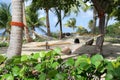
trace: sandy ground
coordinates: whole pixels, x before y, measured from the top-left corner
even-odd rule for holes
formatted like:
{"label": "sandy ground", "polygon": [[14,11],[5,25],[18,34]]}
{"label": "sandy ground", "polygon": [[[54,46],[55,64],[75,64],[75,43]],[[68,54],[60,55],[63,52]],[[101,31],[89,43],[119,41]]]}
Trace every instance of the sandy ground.
{"label": "sandy ground", "polygon": [[[76,56],[83,54],[85,54],[90,55],[94,53],[95,49],[95,44],[94,46],[95,42],[92,46],[84,45],[86,40],[80,39],[80,44],[74,44],[74,40],[72,39],[68,39],[66,40],[60,40],[52,41],[48,41],[48,45],[50,45],[50,49],[54,49],[56,47],[60,47],[62,49],[66,47],[68,47],[72,50],[72,54],[68,55],[62,54],[62,57],[65,58]],[[120,44],[116,44],[105,42],[104,41],[103,52],[104,56],[109,59],[114,59],[119,56],[120,56]],[[46,50],[46,45],[45,47],[46,42],[30,42],[32,43],[23,44],[22,50],[22,54],[29,54],[39,52],[42,50]],[[0,53],[3,54],[5,54],[7,50],[7,47],[1,47],[0,49]]]}

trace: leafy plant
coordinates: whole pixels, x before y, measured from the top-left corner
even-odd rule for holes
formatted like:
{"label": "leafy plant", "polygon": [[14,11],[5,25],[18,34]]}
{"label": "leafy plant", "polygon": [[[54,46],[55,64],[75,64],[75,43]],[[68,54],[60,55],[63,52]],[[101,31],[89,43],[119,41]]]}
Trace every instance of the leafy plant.
{"label": "leafy plant", "polygon": [[73,58],[69,58],[66,60],[62,59],[59,53],[62,51],[58,48],[45,52],[47,51],[42,51],[38,53],[34,53],[30,55],[28,55],[16,56],[11,59],[7,60],[6,59],[5,57],[1,56],[0,57],[1,61],[0,59],[1,66],[3,63],[4,65],[0,67],[0,79],[3,80],[94,80],[98,79],[99,80],[103,78],[100,76],[106,75],[103,77],[107,80],[119,80],[120,78],[119,74],[120,72],[120,60],[119,56],[116,60],[117,61],[109,61],[103,58],[101,55],[97,54],[91,57],[89,57],[85,55],[79,56],[75,59]]}

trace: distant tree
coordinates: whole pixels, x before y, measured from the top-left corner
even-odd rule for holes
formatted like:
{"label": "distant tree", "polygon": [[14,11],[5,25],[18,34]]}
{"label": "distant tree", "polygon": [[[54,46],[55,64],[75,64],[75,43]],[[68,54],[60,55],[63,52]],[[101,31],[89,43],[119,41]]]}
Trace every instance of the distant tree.
{"label": "distant tree", "polygon": [[50,26],[49,17],[49,11],[52,7],[57,6],[56,0],[32,0],[32,5],[35,9],[36,7],[36,10],[43,9],[45,10],[46,16],[46,20],[47,34],[49,36],[51,36]]}
{"label": "distant tree", "polygon": [[73,28],[73,30],[77,27],[76,24],[76,19],[74,18],[70,18],[64,25],[67,27]]}
{"label": "distant tree", "polygon": [[39,19],[39,14],[38,13],[32,6],[28,6],[26,9],[26,17],[27,25],[29,26],[30,30],[32,30],[33,35],[35,38],[35,33],[34,35],[35,31],[35,28],[37,28],[41,31],[45,33],[47,32],[43,30],[45,29],[42,29],[42,27],[45,27],[44,20],[46,19],[44,17],[40,18]]}
{"label": "distant tree", "polygon": [[120,34],[120,22],[116,22],[116,23],[108,26],[106,30],[106,34],[110,36],[119,36]]}
{"label": "distant tree", "polygon": [[93,33],[93,20],[90,20],[88,24],[88,26],[92,33]]}
{"label": "distant tree", "polygon": [[0,29],[5,29],[2,35],[4,36],[7,32],[10,36],[10,26],[11,18],[10,5],[12,4],[8,4],[8,5],[5,3],[0,3]]}
{"label": "distant tree", "polygon": [[115,8],[113,8],[114,12],[114,17],[115,15],[116,20],[120,21],[120,0],[114,0],[114,4]]}
{"label": "distant tree", "polygon": [[87,29],[83,28],[85,27],[79,26],[78,25],[76,32],[82,35],[83,34],[84,34],[88,33]]}

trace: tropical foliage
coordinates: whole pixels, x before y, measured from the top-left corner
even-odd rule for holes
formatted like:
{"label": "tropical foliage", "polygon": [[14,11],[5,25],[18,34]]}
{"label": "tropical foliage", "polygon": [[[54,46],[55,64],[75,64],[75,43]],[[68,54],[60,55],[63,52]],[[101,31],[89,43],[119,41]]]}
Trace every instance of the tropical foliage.
{"label": "tropical foliage", "polygon": [[80,26],[79,25],[76,31],[76,32],[80,34],[84,34],[88,33],[87,29],[83,28],[85,27]]}
{"label": "tropical foliage", "polygon": [[112,25],[109,25],[106,30],[106,34],[110,36],[119,36],[120,34],[120,22],[117,22]]}
{"label": "tropical foliage", "polygon": [[65,26],[68,27],[73,28],[73,30],[77,27],[76,24],[76,19],[75,18],[71,18],[66,22]]}
{"label": "tropical foliage", "polygon": [[29,5],[26,9],[26,18],[28,27],[32,29],[30,30],[34,30],[35,32],[35,28],[39,28],[42,32],[46,32],[40,27],[45,27],[44,20],[46,19],[44,17],[40,18],[39,17],[38,11],[37,11],[33,8],[30,6]]}
{"label": "tropical foliage", "polygon": [[79,56],[75,59],[71,58],[69,58],[66,60],[62,59],[60,55],[57,53],[60,53],[61,50],[58,48],[55,49],[51,51],[46,52],[44,51],[37,53],[29,55],[25,55],[13,57],[13,58],[6,61],[6,59],[5,57],[0,55],[0,65],[1,63],[0,72],[0,79],[2,80],[6,79],[7,80],[20,80],[18,79],[27,80],[48,80],[46,79],[53,80],[90,80],[94,80],[98,79],[99,80],[104,78],[107,80],[119,80],[120,78],[119,73],[120,75],[120,58],[116,58],[118,59],[115,61],[109,61],[105,59],[101,55],[97,54],[91,57],[87,57],[86,55]]}
{"label": "tropical foliage", "polygon": [[10,5],[12,4],[0,3],[0,29],[5,29],[3,33],[4,36],[6,33],[10,34],[10,26],[11,18]]}

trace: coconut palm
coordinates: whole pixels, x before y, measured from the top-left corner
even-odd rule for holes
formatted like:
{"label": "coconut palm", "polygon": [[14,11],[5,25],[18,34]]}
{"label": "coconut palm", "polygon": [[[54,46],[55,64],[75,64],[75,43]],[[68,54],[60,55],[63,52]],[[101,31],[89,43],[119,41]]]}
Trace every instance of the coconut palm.
{"label": "coconut palm", "polygon": [[10,4],[7,5],[6,3],[0,3],[0,29],[5,29],[2,35],[4,36],[6,33],[10,34],[10,24],[9,24],[11,21],[11,17],[10,8]]}
{"label": "coconut palm", "polygon": [[51,36],[50,26],[49,17],[49,10],[53,7],[53,3],[56,1],[52,0],[32,0],[32,6],[38,10],[40,9],[44,9],[44,10],[46,14],[46,20],[47,34],[49,36]]}
{"label": "coconut palm", "polygon": [[26,18],[27,24],[32,31],[34,38],[35,36],[34,37],[35,33],[34,35],[35,31],[35,28],[37,28],[44,33],[46,33],[46,31],[43,31],[45,30],[41,28],[44,27],[45,27],[45,22],[44,24],[45,18],[46,17],[39,18],[39,14],[38,13],[32,6],[28,6],[26,10]]}
{"label": "coconut palm", "polygon": [[23,0],[22,4],[23,6],[23,22],[25,26],[24,29],[24,31],[26,42],[31,42],[32,40],[31,36],[30,38],[30,33],[28,28],[26,20],[25,7],[25,1],[29,1],[27,0]]}
{"label": "coconut palm", "polygon": [[12,0],[12,22],[16,22],[15,23],[11,25],[11,29],[10,42],[7,52],[7,57],[10,58],[11,58],[16,55],[21,55],[22,43],[23,26],[25,26],[21,23],[23,23],[23,15],[22,17],[23,11],[22,0]]}
{"label": "coconut palm", "polygon": [[65,26],[68,27],[73,28],[73,30],[77,27],[76,24],[76,19],[75,18],[71,18],[66,22]]}
{"label": "coconut palm", "polygon": [[[59,2],[57,7],[55,7],[54,11],[56,12],[54,12],[56,16],[57,14],[58,20],[58,22],[56,24],[57,27],[58,23],[60,23],[60,38],[62,38],[62,19],[63,19],[68,16],[70,16],[71,13],[73,13],[77,16],[80,10],[79,9],[81,6],[84,11],[85,11],[90,7],[88,6],[81,0],[74,0],[76,1],[72,0],[69,0],[69,3],[68,0],[63,0],[59,1],[61,0],[57,1]],[[61,12],[63,12],[63,17],[61,16]],[[74,25],[74,27],[75,27],[75,26]]]}

